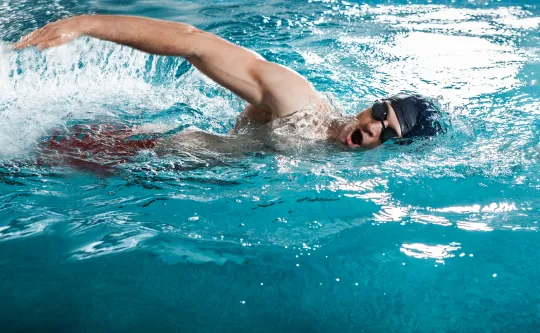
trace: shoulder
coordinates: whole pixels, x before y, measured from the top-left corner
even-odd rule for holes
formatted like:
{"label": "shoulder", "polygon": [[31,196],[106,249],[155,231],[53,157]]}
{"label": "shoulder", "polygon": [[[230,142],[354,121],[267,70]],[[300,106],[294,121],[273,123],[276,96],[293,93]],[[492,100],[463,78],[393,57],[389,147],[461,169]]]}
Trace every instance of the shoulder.
{"label": "shoulder", "polygon": [[297,100],[291,103],[283,103],[283,105],[278,105],[278,109],[272,111],[273,119],[288,118],[300,114],[305,114],[324,115],[333,113],[334,109],[327,99],[325,97],[313,90],[312,92],[308,93]]}
{"label": "shoulder", "polygon": [[260,85],[263,96],[261,105],[263,105],[271,111],[274,119],[286,117],[301,109],[307,104],[314,99],[318,99],[319,95],[314,86],[304,77],[292,69],[279,64],[259,59],[256,66],[254,66],[256,80]]}
{"label": "shoulder", "polygon": [[249,104],[240,114],[236,119],[236,123],[234,128],[234,132],[238,133],[240,131],[252,127],[257,127],[268,123],[272,121],[272,112],[263,108],[259,108]]}

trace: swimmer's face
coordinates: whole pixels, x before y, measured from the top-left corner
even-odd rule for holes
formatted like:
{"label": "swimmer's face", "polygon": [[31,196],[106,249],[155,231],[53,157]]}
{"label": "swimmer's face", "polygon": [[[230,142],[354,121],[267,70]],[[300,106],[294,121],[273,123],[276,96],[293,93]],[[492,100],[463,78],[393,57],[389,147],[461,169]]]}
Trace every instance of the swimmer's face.
{"label": "swimmer's face", "polygon": [[367,150],[372,149],[382,144],[381,135],[383,131],[383,122],[385,127],[392,130],[397,134],[397,138],[402,138],[401,131],[399,122],[395,112],[389,102],[382,102],[386,104],[387,115],[386,120],[382,121],[375,119],[372,111],[372,107],[364,110],[342,127],[338,136],[338,140],[342,143],[352,148],[357,148]]}

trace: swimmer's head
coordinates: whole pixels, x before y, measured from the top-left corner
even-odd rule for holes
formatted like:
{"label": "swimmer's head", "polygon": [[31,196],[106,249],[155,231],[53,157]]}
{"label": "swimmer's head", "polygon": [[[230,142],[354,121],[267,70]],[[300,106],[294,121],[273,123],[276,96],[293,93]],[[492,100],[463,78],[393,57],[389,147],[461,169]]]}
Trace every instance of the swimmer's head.
{"label": "swimmer's head", "polygon": [[351,147],[370,149],[377,147],[387,141],[393,140],[399,143],[407,142],[414,138],[434,136],[445,131],[440,121],[440,109],[436,103],[431,99],[418,94],[398,94],[388,98],[376,101],[371,107],[361,112],[352,120],[340,128],[337,137],[338,141]]}

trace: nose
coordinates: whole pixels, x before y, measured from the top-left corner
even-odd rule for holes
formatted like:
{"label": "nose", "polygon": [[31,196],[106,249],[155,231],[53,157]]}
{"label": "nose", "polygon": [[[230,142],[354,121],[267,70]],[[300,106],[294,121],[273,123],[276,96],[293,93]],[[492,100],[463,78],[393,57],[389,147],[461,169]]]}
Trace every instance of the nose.
{"label": "nose", "polygon": [[380,135],[382,130],[382,126],[380,122],[371,122],[365,127],[365,131],[370,137],[374,138],[378,138]]}

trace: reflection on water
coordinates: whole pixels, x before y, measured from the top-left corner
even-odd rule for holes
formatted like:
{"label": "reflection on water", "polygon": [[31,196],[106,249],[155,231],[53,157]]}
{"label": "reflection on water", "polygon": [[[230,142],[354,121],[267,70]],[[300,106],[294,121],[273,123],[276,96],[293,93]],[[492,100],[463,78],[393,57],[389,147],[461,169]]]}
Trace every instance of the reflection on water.
{"label": "reflection on water", "polygon": [[436,263],[444,263],[444,259],[449,258],[456,257],[452,252],[457,251],[461,249],[461,244],[457,243],[452,243],[448,245],[437,245],[431,246],[424,244],[414,243],[416,244],[403,244],[399,250],[408,256],[420,259],[436,259]]}

